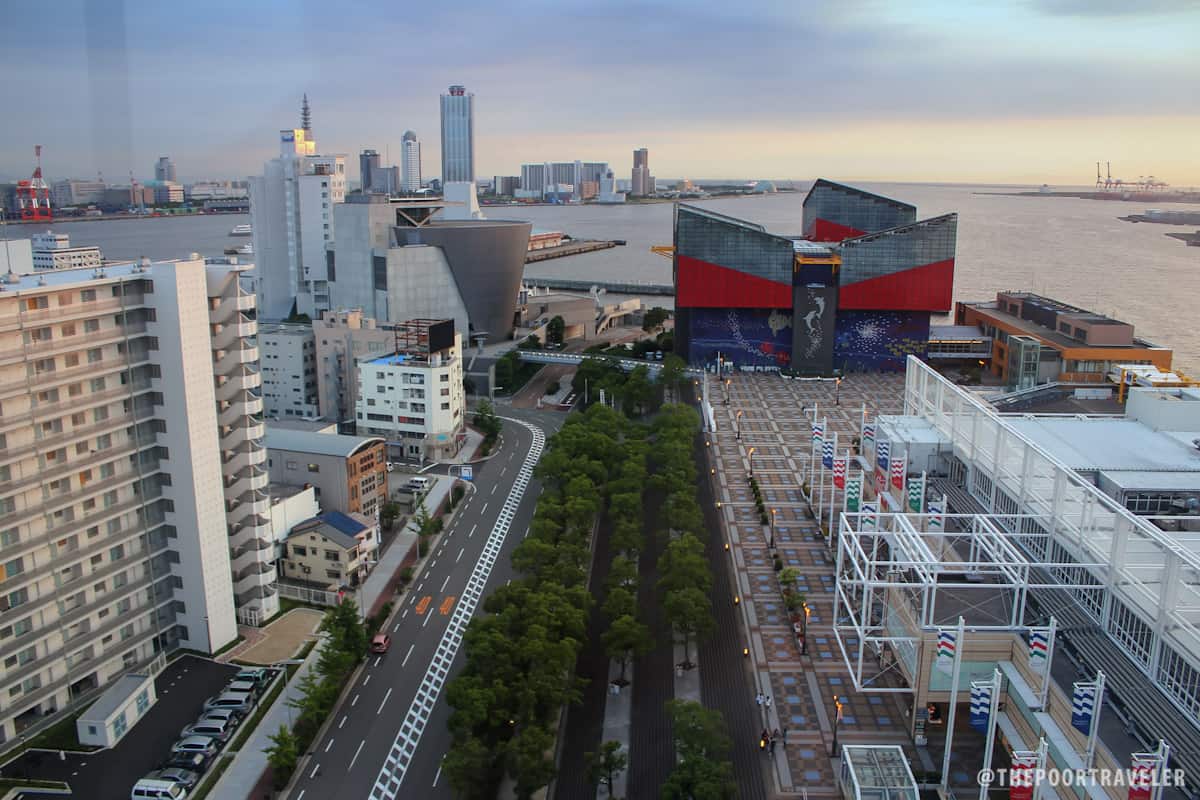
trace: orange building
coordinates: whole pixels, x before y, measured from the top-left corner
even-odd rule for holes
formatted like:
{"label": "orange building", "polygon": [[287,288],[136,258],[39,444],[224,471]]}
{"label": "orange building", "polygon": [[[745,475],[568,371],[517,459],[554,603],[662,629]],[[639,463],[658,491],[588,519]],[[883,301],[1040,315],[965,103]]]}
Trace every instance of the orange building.
{"label": "orange building", "polygon": [[1119,364],[1147,364],[1167,371],[1171,367],[1173,351],[1135,336],[1134,327],[1124,322],[1031,293],[999,291],[994,302],[957,302],[956,307],[956,324],[977,326],[983,334],[992,338],[991,370],[1011,389],[1016,390],[1056,381],[1069,382],[1103,383],[1110,369]]}

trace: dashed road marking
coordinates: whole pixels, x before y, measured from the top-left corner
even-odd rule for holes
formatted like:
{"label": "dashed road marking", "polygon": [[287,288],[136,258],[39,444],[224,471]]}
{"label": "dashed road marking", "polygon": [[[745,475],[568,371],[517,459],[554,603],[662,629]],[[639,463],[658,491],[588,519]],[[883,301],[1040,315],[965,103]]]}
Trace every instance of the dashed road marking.
{"label": "dashed road marking", "polygon": [[392,688],[389,688],[380,704],[380,705],[377,711],[377,715],[381,714],[383,708],[390,696],[392,692]]}
{"label": "dashed road marking", "polygon": [[344,715],[339,724],[338,727],[339,730],[343,727],[348,718],[348,715]]}
{"label": "dashed road marking", "polygon": [[459,549],[461,550],[455,560],[455,563],[458,563],[459,559],[460,561],[465,551],[465,547]]}
{"label": "dashed road marking", "polygon": [[438,592],[444,592],[449,580],[451,576],[447,575],[444,580]]}
{"label": "dashed road marking", "polygon": [[365,744],[365,739],[360,742],[360,743],[348,767],[347,771],[349,772],[353,767],[362,749]]}
{"label": "dashed road marking", "polygon": [[356,694],[352,700],[351,707],[355,706],[358,700],[360,695]]}
{"label": "dashed road marking", "polygon": [[330,738],[330,739],[324,751],[326,753],[328,753],[332,746],[334,742],[334,738]]}
{"label": "dashed road marking", "polygon": [[415,643],[411,644],[401,664],[402,668],[406,666],[407,662],[411,656],[415,647]]}

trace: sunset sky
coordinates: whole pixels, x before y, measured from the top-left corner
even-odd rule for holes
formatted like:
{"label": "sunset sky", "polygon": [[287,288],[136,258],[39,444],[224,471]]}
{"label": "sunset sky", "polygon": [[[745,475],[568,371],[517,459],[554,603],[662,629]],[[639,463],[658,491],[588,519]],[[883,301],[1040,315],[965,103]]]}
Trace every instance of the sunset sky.
{"label": "sunset sky", "polygon": [[554,0],[437,3],[349,2],[169,2],[60,0],[50,3],[8,3],[0,21],[0,180],[28,176],[34,143],[43,143],[47,177],[148,177],[159,154],[174,158],[181,179],[245,177],[275,154],[277,130],[298,125],[300,94],[309,93],[319,151],[347,153],[355,176],[359,149],[371,147],[398,163],[400,136],[409,127],[421,138],[425,176],[438,174],[438,95],[455,82],[476,93],[478,175],[518,174],[522,161],[605,160],[627,178],[634,147],[649,147],[651,170],[658,177],[808,179],[819,174],[862,180],[1090,184],[1097,160],[1112,162],[1114,178],[1154,175],[1177,186],[1200,185],[1200,4],[1186,0],[1015,0],[1005,3],[755,0],[636,3]]}

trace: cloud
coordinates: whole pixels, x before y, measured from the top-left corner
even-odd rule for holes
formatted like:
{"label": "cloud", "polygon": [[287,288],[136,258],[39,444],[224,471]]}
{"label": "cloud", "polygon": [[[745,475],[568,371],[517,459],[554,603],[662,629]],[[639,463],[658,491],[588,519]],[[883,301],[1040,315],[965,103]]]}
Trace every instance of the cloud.
{"label": "cloud", "polygon": [[1196,12],[1197,6],[1193,0],[1105,0],[1031,0],[1028,5],[1036,11],[1053,16],[1092,17],[1120,17],[1170,15]]}

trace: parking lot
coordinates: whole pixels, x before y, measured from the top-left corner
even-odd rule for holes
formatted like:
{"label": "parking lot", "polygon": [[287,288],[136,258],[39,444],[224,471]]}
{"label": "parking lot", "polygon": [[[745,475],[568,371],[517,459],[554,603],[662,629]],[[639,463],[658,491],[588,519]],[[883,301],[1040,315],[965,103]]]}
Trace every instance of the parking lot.
{"label": "parking lot", "polygon": [[[71,787],[73,797],[101,800],[128,800],[133,785],[147,773],[160,765],[168,756],[171,745],[178,739],[180,731],[198,717],[206,699],[223,689],[239,668],[192,656],[183,656],[171,663],[154,681],[158,699],[150,710],[122,739],[115,748],[89,753],[66,753],[63,759],[57,752],[29,751],[0,770],[2,776],[64,781]],[[50,796],[28,793],[29,796]]]}

